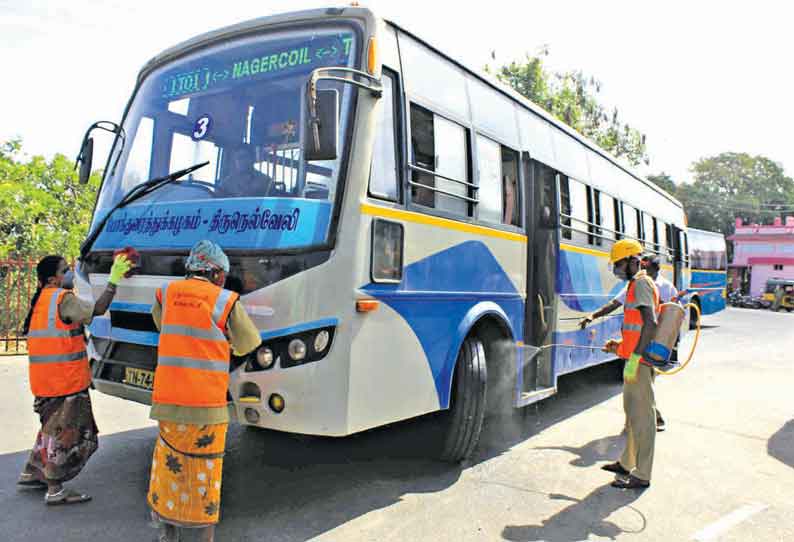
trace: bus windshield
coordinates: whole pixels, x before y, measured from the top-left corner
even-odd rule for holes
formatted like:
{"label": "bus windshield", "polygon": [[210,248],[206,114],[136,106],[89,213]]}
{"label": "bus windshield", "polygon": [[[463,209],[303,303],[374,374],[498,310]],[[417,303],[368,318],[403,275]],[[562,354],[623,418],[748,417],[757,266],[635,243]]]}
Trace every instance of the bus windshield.
{"label": "bus windshield", "polygon": [[[108,163],[119,165],[107,173],[96,206],[93,228],[127,192],[143,182],[206,160],[210,164],[114,213],[94,245],[99,250],[134,242],[141,248],[187,248],[198,238],[211,238],[230,248],[267,249],[318,245],[326,241],[334,197],[340,185],[339,168],[346,141],[342,136],[338,160],[307,162],[302,158],[302,105],[310,72],[322,66],[354,67],[358,46],[353,28],[336,25],[276,32],[233,40],[181,57],[153,71],[140,84],[123,123],[127,141],[118,140]],[[322,80],[321,87],[338,89],[340,96],[340,134],[346,133],[350,118],[352,87]]]}

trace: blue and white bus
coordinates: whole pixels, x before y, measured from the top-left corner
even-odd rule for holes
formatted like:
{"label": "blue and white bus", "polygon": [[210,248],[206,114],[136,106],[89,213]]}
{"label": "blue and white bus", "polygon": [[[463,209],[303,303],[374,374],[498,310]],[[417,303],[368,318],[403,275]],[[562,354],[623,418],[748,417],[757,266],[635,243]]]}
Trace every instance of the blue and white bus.
{"label": "blue and white bus", "polygon": [[[689,251],[691,272],[690,287],[691,294],[690,301],[698,306],[702,315],[710,315],[726,309],[727,266],[727,252],[724,234],[692,228],[688,228]],[[697,315],[691,314],[692,321]]]}
{"label": "blue and white bus", "polygon": [[[85,297],[97,297],[106,284],[113,251],[130,244],[142,254],[138,274],[122,281],[109,314],[95,319],[89,330],[95,387],[103,393],[149,403],[158,335],[149,313],[155,288],[184,274],[184,258],[195,241],[209,237],[225,248],[231,259],[231,283],[262,333],[262,346],[248,358],[233,360],[229,398],[239,423],[304,434],[342,436],[437,411],[445,429],[439,432],[440,456],[451,461],[466,458],[476,445],[486,413],[521,407],[555,394],[559,376],[609,360],[609,355],[564,345],[597,346],[619,334],[620,314],[580,332],[577,319],[608,301],[622,287],[607,270],[607,254],[616,238],[635,237],[664,258],[664,268],[682,287],[686,278],[684,213],[679,202],[516,93],[461,64],[399,26],[359,7],[299,12],[254,20],[201,35],[160,54],[143,67],[116,134],[79,269],[78,292]],[[144,181],[205,161],[210,163],[183,178],[154,189]],[[139,198],[120,208],[121,199],[133,189]],[[91,154],[87,137],[82,161]]]}

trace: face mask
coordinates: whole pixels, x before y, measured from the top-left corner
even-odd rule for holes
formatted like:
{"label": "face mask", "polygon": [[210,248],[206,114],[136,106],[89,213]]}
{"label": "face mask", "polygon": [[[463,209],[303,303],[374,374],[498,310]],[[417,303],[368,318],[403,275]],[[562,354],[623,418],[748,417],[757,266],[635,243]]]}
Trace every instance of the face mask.
{"label": "face mask", "polygon": [[628,264],[626,263],[625,265],[615,266],[613,267],[612,271],[614,275],[618,280],[623,281],[628,280]]}
{"label": "face mask", "polygon": [[74,273],[70,268],[64,275],[62,280],[61,287],[65,289],[74,289]]}

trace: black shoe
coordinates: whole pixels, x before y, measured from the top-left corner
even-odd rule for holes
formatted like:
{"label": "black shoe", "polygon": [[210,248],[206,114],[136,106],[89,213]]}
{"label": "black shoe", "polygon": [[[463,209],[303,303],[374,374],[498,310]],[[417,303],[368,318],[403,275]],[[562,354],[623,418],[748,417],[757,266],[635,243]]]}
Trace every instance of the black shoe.
{"label": "black shoe", "polygon": [[601,469],[606,471],[611,472],[624,476],[627,476],[631,473],[623,467],[619,462],[616,462],[601,466]]}
{"label": "black shoe", "polygon": [[666,427],[666,422],[662,419],[657,419],[656,422],[656,430],[657,432],[661,432],[665,431]]}
{"label": "black shoe", "polygon": [[643,480],[632,475],[628,475],[630,476],[626,479],[617,479],[611,483],[611,486],[616,488],[623,489],[645,489],[650,486],[650,482]]}

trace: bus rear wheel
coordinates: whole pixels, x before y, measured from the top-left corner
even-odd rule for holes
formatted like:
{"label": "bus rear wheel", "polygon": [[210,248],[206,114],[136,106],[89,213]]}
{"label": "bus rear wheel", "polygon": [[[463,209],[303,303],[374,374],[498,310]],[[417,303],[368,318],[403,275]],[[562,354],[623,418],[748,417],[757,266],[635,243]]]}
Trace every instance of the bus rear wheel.
{"label": "bus rear wheel", "polygon": [[487,371],[485,349],[482,342],[477,337],[469,337],[464,342],[458,355],[453,380],[450,408],[443,416],[445,428],[440,457],[443,461],[460,462],[470,457],[480,437],[486,406]]}
{"label": "bus rear wheel", "polygon": [[[690,308],[690,312],[689,329],[692,330],[696,329],[698,324],[698,312],[694,308]],[[700,301],[697,299],[691,302],[696,305],[700,310],[701,306]]]}

